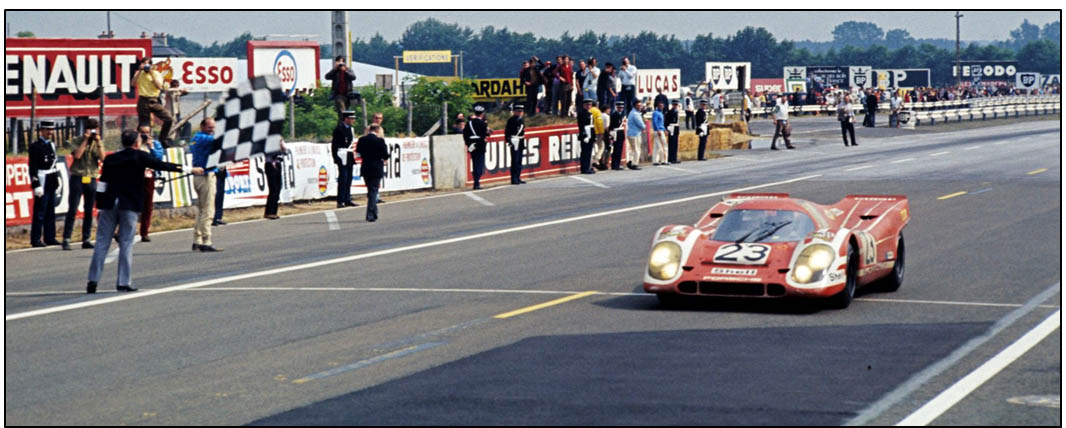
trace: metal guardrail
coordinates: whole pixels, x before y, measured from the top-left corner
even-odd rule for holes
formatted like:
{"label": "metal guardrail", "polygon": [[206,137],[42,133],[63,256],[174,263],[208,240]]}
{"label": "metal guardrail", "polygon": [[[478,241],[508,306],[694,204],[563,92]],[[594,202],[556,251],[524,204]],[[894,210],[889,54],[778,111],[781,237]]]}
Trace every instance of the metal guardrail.
{"label": "metal guardrail", "polygon": [[964,109],[937,110],[924,112],[905,111],[901,113],[900,122],[903,127],[914,127],[924,125],[933,125],[939,123],[995,119],[1033,115],[1052,114],[1061,112],[1061,102],[1057,100],[1055,102],[1008,104],[993,104]]}

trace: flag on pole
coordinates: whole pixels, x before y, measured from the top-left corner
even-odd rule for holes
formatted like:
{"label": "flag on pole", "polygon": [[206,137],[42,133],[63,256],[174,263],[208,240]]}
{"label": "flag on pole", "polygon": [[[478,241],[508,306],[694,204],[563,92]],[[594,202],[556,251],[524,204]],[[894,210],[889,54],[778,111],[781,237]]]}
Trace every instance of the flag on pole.
{"label": "flag on pole", "polygon": [[274,75],[266,75],[245,81],[230,89],[215,115],[216,123],[212,153],[208,157],[207,168],[226,165],[253,157],[281,152],[281,132],[286,115],[285,103],[287,99],[281,87],[279,79]]}

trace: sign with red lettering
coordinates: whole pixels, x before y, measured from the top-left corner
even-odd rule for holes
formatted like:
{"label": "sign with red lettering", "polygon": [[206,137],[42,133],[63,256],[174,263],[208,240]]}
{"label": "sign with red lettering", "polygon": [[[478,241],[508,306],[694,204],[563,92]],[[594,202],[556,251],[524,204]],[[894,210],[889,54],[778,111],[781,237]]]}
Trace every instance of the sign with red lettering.
{"label": "sign with red lettering", "polygon": [[288,96],[298,89],[312,89],[318,86],[320,46],[315,42],[285,41],[247,41],[248,67],[248,77],[252,79],[256,76],[274,74],[281,80],[282,88]]}
{"label": "sign with red lettering", "polygon": [[151,39],[58,39],[36,38],[6,38],[5,43],[5,117],[30,117],[32,93],[37,92],[36,113],[38,117],[95,116],[99,114],[99,90],[102,84],[106,94],[105,107],[107,115],[136,115],[137,93],[131,82],[138,61],[151,53]]}
{"label": "sign with red lettering", "polygon": [[646,97],[654,99],[660,91],[671,99],[679,99],[681,86],[680,69],[639,69],[638,72],[636,88],[636,95],[637,99],[642,99]]}
{"label": "sign with red lettering", "polygon": [[180,87],[187,89],[191,92],[222,92],[236,85],[238,64],[238,58],[200,58],[175,57],[171,58],[156,58],[152,62],[161,69],[165,81],[177,81]]}
{"label": "sign with red lettering", "polygon": [[784,79],[780,78],[755,78],[751,80],[751,88],[758,93],[784,93]]}

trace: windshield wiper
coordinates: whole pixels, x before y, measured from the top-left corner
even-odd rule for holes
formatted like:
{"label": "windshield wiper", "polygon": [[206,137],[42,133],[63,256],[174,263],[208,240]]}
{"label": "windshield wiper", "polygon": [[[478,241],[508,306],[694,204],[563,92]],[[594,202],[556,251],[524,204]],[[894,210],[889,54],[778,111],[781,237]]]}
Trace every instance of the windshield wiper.
{"label": "windshield wiper", "polygon": [[753,229],[741,237],[735,240],[736,243],[744,242],[746,238],[768,226],[772,226],[775,224],[772,222],[763,222],[758,226]]}
{"label": "windshield wiper", "polygon": [[780,223],[771,223],[773,226],[773,228],[768,230],[762,234],[758,235],[753,241],[757,242],[767,237],[771,236],[783,227],[788,225],[792,223],[792,221],[785,221]]}

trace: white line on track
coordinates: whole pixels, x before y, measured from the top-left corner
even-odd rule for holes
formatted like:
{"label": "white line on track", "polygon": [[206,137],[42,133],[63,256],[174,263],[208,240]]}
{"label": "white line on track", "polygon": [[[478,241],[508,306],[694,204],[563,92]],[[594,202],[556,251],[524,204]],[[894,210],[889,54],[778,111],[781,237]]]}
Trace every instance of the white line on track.
{"label": "white line on track", "polygon": [[950,151],[945,151],[941,152],[935,153],[928,155],[931,157],[935,157],[945,155],[951,153]]}
{"label": "white line on track", "polygon": [[604,188],[605,189],[610,187],[606,185],[586,178],[575,175],[573,175],[569,177],[572,178],[576,180],[581,181],[586,183],[600,188]]}
{"label": "white line on track", "polygon": [[963,149],[965,151],[973,150],[981,148],[981,146],[979,145],[975,146],[971,146]]}
{"label": "white line on track", "polygon": [[855,167],[843,170],[846,171],[848,171],[847,172],[860,170],[874,167],[876,165],[865,165],[863,166]]}
{"label": "white line on track", "polygon": [[675,199],[577,216],[463,236],[359,254],[265,270],[198,281],[185,284],[151,290],[143,289],[138,292],[100,299],[33,310],[5,316],[5,321],[9,321],[62,312],[162,294],[249,279],[314,268],[403,252],[417,250],[546,227],[590,219],[600,219],[616,214],[689,202],[718,196],[793,183],[820,177],[820,173],[786,180]]}
{"label": "white line on track", "polygon": [[324,214],[327,221],[329,230],[340,230],[340,226],[338,220],[334,211],[330,210],[331,211],[325,211]]}
{"label": "white line on track", "polygon": [[969,374],[961,379],[914,412],[895,425],[900,426],[924,426],[930,423],[1024,354],[1034,346],[1060,327],[1060,317],[1061,311],[1056,311],[1041,323]]}
{"label": "white line on track", "polygon": [[483,205],[488,206],[494,206],[495,204],[471,192],[464,192],[463,194],[473,200],[478,202]]}
{"label": "white line on track", "polygon": [[907,162],[915,160],[915,158],[903,158],[905,159],[901,159],[890,162],[893,163],[893,164]]}
{"label": "white line on track", "polygon": [[664,168],[678,171],[682,172],[695,174],[698,173],[698,172],[685,169],[677,167],[673,167],[668,165],[660,165],[661,168]]}
{"label": "white line on track", "polygon": [[[120,247],[117,242],[113,242],[114,248],[110,250],[105,259],[105,265],[111,263],[117,259],[120,249]],[[141,237],[139,235],[135,235],[133,241],[131,245],[131,251],[134,244],[141,241]]]}
{"label": "white line on track", "polygon": [[752,162],[762,162],[759,160],[753,159],[745,157],[739,156],[727,156],[726,159],[734,159],[747,161]]}
{"label": "white line on track", "polygon": [[928,381],[944,372],[1004,330],[1035,309],[1044,301],[1061,292],[1061,283],[1055,283],[1031,299],[1024,305],[1016,309],[997,321],[984,333],[971,339],[945,357],[926,367],[866,408],[844,424],[849,426],[864,425],[870,422],[917,390]]}

